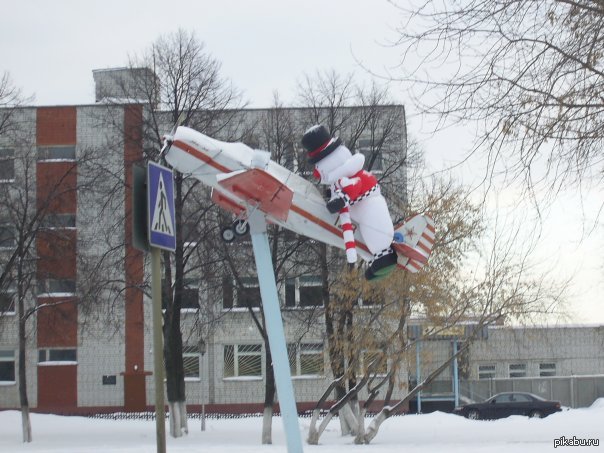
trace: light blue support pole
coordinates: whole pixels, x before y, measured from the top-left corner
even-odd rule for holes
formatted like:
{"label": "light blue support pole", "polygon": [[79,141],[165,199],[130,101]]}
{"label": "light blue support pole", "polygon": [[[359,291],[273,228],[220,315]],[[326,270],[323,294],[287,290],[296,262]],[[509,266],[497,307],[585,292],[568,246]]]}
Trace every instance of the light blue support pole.
{"label": "light blue support pole", "polygon": [[[453,380],[454,402],[454,407],[459,407],[459,383],[458,362],[457,357],[455,357],[453,363]],[[453,340],[453,354],[456,355],[458,351],[458,342],[456,336]]]}
{"label": "light blue support pole", "polygon": [[[416,341],[416,381],[418,386],[421,381],[421,353],[420,355],[421,349],[421,342],[418,338]],[[417,394],[417,413],[420,414],[421,412],[421,390]]]}
{"label": "light blue support pole", "polygon": [[262,302],[271,352],[279,403],[286,437],[288,453],[303,453],[302,443],[298,420],[298,415],[295,401],[281,313],[267,233],[266,232],[266,218],[257,210],[250,214],[249,219],[253,249],[255,258]]}

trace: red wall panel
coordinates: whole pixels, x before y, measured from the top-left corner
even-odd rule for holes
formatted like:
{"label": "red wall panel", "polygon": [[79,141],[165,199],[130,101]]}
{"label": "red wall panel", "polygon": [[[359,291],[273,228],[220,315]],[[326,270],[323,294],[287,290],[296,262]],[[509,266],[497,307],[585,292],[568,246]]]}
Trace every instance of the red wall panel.
{"label": "red wall panel", "polygon": [[41,107],[37,109],[37,146],[66,145],[76,145],[77,108],[73,107]]}
{"label": "red wall panel", "polygon": [[73,408],[77,407],[77,365],[53,365],[45,366],[38,366],[38,409]]}
{"label": "red wall panel", "polygon": [[[37,336],[38,348],[61,347],[68,347],[75,348],[77,345],[77,319],[78,313],[76,300],[73,298],[38,298],[38,306],[42,306],[37,313]],[[46,304],[50,304],[50,306],[43,307]]]}

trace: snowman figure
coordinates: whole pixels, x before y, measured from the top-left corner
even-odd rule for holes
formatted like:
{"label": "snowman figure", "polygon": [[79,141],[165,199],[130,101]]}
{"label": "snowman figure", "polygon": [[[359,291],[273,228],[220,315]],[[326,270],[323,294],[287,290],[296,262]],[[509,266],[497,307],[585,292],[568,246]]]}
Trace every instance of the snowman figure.
{"label": "snowman figure", "polygon": [[[367,280],[373,280],[387,276],[396,266],[397,256],[391,245],[393,241],[394,230],[387,204],[381,193],[376,177],[364,169],[365,155],[358,153],[353,155],[340,139],[332,136],[323,125],[315,125],[308,129],[302,137],[302,144],[308,154],[308,161],[315,166],[313,174],[320,184],[329,185],[331,190],[331,198],[327,203],[328,210],[332,213],[340,213],[340,217],[346,219],[349,213],[350,219],[357,224],[363,239],[373,256],[365,273]],[[352,225],[346,226],[346,220],[342,225],[349,263],[356,261],[356,254],[348,253],[355,244],[345,237],[347,233],[353,238]]]}

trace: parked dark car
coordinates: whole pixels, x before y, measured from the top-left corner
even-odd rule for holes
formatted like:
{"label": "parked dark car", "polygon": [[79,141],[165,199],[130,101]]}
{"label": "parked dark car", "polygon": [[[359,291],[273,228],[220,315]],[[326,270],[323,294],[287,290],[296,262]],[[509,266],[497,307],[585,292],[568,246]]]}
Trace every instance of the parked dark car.
{"label": "parked dark car", "polygon": [[498,419],[507,417],[513,415],[522,415],[535,418],[542,418],[552,414],[561,410],[560,402],[554,401],[549,401],[539,396],[530,393],[520,392],[506,392],[497,394],[482,403],[467,404],[463,406],[456,408],[454,412],[467,418],[476,420],[483,419]]}

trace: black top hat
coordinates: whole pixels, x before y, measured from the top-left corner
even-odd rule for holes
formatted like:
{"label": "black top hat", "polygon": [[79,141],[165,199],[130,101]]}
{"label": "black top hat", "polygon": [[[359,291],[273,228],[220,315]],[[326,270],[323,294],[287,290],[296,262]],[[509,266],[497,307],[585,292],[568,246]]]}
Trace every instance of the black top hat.
{"label": "black top hat", "polygon": [[322,125],[315,125],[308,129],[304,134],[302,138],[302,144],[308,153],[309,163],[314,164],[324,158],[336,149],[341,144],[341,140],[338,138],[332,138],[326,127]]}

